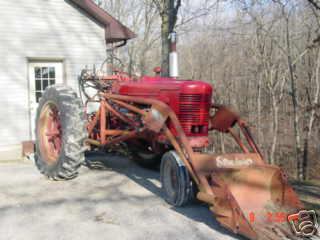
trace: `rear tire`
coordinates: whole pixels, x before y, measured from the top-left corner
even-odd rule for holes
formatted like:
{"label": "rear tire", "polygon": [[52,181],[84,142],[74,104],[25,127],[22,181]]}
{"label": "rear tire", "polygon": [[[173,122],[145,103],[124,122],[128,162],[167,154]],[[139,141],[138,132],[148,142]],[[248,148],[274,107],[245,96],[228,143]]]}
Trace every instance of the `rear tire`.
{"label": "rear tire", "polygon": [[41,173],[54,180],[67,180],[75,178],[78,174],[78,170],[85,159],[84,153],[86,149],[84,146],[84,141],[87,137],[86,122],[82,104],[80,100],[72,89],[66,86],[60,85],[54,85],[47,88],[39,102],[36,118],[36,140],[35,163]]}
{"label": "rear tire", "polygon": [[195,199],[195,195],[196,189],[195,185],[191,179],[187,170],[184,164],[178,155],[175,151],[169,151],[163,155],[161,163],[160,176],[161,181],[162,185],[162,189],[165,195],[165,200],[170,204],[174,206],[179,207],[186,205],[191,202]]}

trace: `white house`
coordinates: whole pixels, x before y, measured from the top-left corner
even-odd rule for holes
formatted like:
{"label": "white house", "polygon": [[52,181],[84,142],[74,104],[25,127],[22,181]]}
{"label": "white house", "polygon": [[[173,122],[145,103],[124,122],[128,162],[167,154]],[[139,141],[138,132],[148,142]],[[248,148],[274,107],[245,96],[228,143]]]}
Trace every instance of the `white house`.
{"label": "white house", "polygon": [[1,58],[0,71],[0,159],[16,159],[22,156],[22,142],[33,140],[34,118],[38,100],[46,86],[56,83],[65,83],[77,90],[78,73],[87,65],[100,64],[106,57],[106,44],[129,39],[135,37],[133,33],[97,6],[90,0],[18,0],[14,1],[0,1],[0,54]]}

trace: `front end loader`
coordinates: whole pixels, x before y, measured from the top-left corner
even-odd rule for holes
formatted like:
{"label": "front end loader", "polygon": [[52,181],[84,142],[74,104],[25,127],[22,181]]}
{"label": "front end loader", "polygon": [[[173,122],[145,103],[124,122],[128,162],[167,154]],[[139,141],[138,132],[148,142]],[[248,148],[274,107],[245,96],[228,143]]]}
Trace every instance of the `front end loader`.
{"label": "front end loader", "polygon": [[[114,68],[113,75],[98,74],[94,71],[84,70],[81,75],[79,84],[84,102],[69,87],[58,85],[48,87],[40,100],[36,121],[36,147],[35,162],[40,171],[51,179],[58,180],[72,179],[77,176],[77,171],[84,161],[84,153],[89,150],[99,149],[103,150],[119,148],[126,148],[138,163],[147,167],[160,166],[160,177],[166,201],[176,207],[184,206],[195,198],[208,205],[214,216],[221,225],[235,233],[245,236],[250,239],[295,239],[287,219],[288,215],[295,213],[304,208],[289,183],[286,174],[278,167],[267,164],[253,138],[245,121],[232,109],[212,102],[213,89],[211,85],[202,81],[180,80],[174,77],[147,76],[133,77]],[[214,132],[230,135],[241,151],[233,153],[220,153],[216,151],[216,144],[211,137]],[[90,94],[88,89],[93,89]]]}

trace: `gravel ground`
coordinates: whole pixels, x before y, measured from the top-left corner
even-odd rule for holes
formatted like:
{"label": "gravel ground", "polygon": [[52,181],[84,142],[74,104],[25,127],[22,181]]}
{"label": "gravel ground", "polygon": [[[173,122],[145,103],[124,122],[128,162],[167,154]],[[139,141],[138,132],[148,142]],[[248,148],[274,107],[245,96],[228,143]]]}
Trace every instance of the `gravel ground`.
{"label": "gravel ground", "polygon": [[162,199],[158,172],[141,168],[124,157],[106,156],[95,156],[95,158],[104,159],[105,164],[96,166],[101,169],[92,170],[85,167],[81,168],[79,177],[71,181],[63,182],[54,182],[48,180],[40,174],[32,163],[0,163],[0,239],[11,240],[39,239],[43,240],[104,239],[128,239],[132,240],[153,239],[208,239],[223,240],[240,239],[222,228],[214,219],[206,206],[197,203],[184,208],[173,208]]}

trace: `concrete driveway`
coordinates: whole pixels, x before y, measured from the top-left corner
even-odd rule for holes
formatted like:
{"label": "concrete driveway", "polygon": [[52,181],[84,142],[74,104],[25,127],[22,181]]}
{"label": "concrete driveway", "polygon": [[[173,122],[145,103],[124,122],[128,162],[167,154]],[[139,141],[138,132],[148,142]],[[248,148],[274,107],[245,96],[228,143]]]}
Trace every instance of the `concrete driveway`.
{"label": "concrete driveway", "polygon": [[184,208],[173,208],[162,199],[158,172],[144,169],[124,157],[107,155],[101,156],[90,157],[95,160],[92,165],[96,166],[99,170],[93,170],[86,167],[81,168],[79,177],[71,181],[63,182],[51,182],[41,175],[32,163],[0,163],[0,239],[27,240],[25,239],[40,240],[107,239],[128,239],[132,240],[151,239],[211,239],[221,240],[240,239],[221,228],[213,218],[207,207],[198,203]]}

